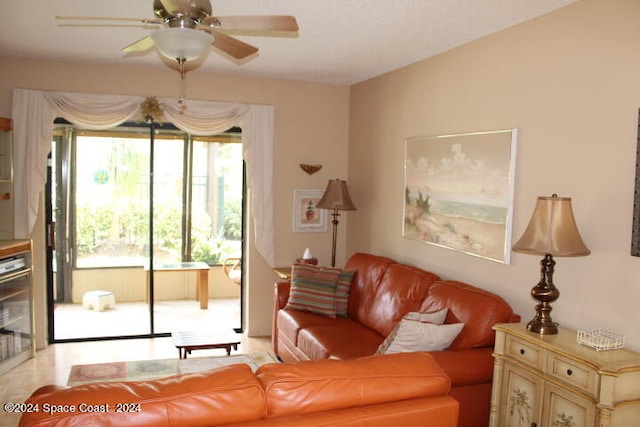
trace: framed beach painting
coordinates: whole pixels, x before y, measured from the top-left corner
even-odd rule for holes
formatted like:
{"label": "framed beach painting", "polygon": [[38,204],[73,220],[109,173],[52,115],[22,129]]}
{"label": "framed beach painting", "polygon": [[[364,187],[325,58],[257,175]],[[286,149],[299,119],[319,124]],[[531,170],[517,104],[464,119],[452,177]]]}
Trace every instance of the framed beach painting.
{"label": "framed beach painting", "polygon": [[517,129],[410,138],[405,141],[405,187],[403,236],[505,264],[510,264],[513,201]]}
{"label": "framed beach painting", "polygon": [[317,208],[316,204],[321,198],[324,192],[323,190],[300,190],[296,189],[294,192],[294,211],[293,232],[325,232],[327,229],[327,213],[326,209]]}

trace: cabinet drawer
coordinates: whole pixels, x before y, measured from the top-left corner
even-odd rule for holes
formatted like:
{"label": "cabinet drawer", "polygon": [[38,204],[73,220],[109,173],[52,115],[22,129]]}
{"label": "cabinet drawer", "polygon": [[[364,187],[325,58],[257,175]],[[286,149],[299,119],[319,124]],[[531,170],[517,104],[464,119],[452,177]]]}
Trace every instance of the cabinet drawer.
{"label": "cabinet drawer", "polygon": [[513,359],[542,371],[544,368],[545,354],[545,350],[524,341],[518,339],[511,336],[508,336],[506,340],[505,353]]}
{"label": "cabinet drawer", "polygon": [[551,352],[548,357],[548,361],[547,372],[549,376],[555,377],[583,391],[584,391],[596,396],[598,383],[598,375],[595,369],[570,359],[565,358]]}

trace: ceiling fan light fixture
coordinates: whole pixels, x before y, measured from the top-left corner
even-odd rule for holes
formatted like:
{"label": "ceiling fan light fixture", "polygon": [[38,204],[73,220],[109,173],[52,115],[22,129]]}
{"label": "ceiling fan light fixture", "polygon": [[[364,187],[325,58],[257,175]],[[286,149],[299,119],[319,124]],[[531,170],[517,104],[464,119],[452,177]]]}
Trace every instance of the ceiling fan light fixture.
{"label": "ceiling fan light fixture", "polygon": [[150,36],[160,53],[167,58],[174,60],[181,58],[187,61],[194,60],[204,55],[209,48],[214,39],[212,35],[205,31],[186,28],[165,28],[154,31]]}

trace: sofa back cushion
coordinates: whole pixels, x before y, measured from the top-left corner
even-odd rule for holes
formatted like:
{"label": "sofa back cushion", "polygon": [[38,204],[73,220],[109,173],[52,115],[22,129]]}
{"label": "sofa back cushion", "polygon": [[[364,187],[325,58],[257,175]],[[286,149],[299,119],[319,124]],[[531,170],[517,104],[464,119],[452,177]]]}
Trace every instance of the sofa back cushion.
{"label": "sofa back cushion", "polygon": [[[39,412],[25,413],[20,422],[20,426],[74,426],[87,425],[155,426],[166,425],[197,426],[215,426],[257,420],[265,417],[267,413],[263,391],[260,384],[248,365],[240,364],[199,373],[178,375],[155,380],[132,382],[115,382],[91,383],[51,392],[44,389],[37,391],[27,402],[61,409],[56,413],[48,413],[43,410]],[[104,405],[109,405],[109,412],[82,412],[89,407],[97,411]],[[124,403],[123,408],[129,411],[116,412],[116,405]],[[73,405],[75,411],[63,409],[65,405]]]}
{"label": "sofa back cushion", "polygon": [[347,361],[323,359],[293,364],[270,364],[261,366],[256,374],[264,388],[270,417],[297,415],[392,402],[418,398],[448,395],[451,381],[429,353],[399,353],[395,354],[371,356]]}
{"label": "sofa back cushion", "polygon": [[434,274],[418,268],[400,264],[391,264],[387,270],[381,281],[375,289],[371,289],[364,300],[364,305],[362,299],[359,314],[359,319],[363,324],[385,336],[391,332],[407,313],[418,311],[427,295],[430,287],[439,277]]}
{"label": "sofa back cushion", "polygon": [[437,281],[430,287],[428,294],[421,307],[421,311],[433,311],[445,308],[449,309],[444,323],[464,323],[465,325],[460,333],[450,346],[450,350],[479,347],[494,346],[495,332],[491,327],[497,323],[504,323],[512,320],[513,312],[510,306],[500,297],[490,292],[461,282],[451,281]]}
{"label": "sofa back cushion", "polygon": [[354,276],[352,280],[349,294],[348,309],[348,315],[357,319],[359,307],[361,303],[361,299],[367,299],[369,290],[377,287],[388,267],[396,261],[389,258],[380,256],[363,253],[355,253],[348,260],[344,268],[345,271],[355,271]]}

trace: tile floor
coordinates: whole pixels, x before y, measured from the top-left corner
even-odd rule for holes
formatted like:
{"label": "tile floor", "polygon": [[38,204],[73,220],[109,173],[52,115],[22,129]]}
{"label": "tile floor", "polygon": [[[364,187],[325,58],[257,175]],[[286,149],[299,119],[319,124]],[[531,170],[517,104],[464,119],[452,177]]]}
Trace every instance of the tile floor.
{"label": "tile floor", "polygon": [[[89,309],[84,309],[81,304],[57,304],[54,311],[55,333],[55,340],[104,336],[121,336],[146,334],[150,333],[149,306],[143,302],[129,302],[127,303],[116,303],[115,309],[106,309],[102,311],[96,311]],[[170,332],[177,329],[184,329],[188,330],[213,327],[221,329],[239,328],[241,324],[240,300],[236,298],[228,299],[209,299],[208,309],[200,309],[197,301],[187,300],[159,301],[154,304],[154,320],[156,333]]]}
{"label": "tile floor", "polygon": [[[23,402],[36,388],[49,384],[66,384],[72,365],[132,360],[160,359],[178,357],[178,352],[170,337],[148,339],[130,339],[51,344],[47,348],[37,351],[36,357],[29,360],[0,377],[0,402]],[[215,300],[211,300],[209,310],[189,309],[182,316],[193,316],[195,323],[180,325],[195,325],[195,329],[211,325],[225,325],[224,310],[215,310]],[[95,329],[109,324],[116,316],[108,317],[117,311],[92,312],[87,310],[75,313],[79,316],[83,315],[89,318],[76,317],[71,330],[81,334],[85,333],[79,325],[86,325]],[[250,338],[243,335],[242,342],[234,353],[244,353],[256,351],[271,351],[271,337]],[[20,415],[8,414],[0,409],[0,427],[16,426]],[[225,355],[225,349],[195,350],[190,357],[201,357]],[[126,317],[120,316],[123,325],[127,325]],[[120,313],[127,311],[121,306]],[[110,330],[114,330],[114,325],[111,325]],[[213,316],[216,312],[220,316]]]}

